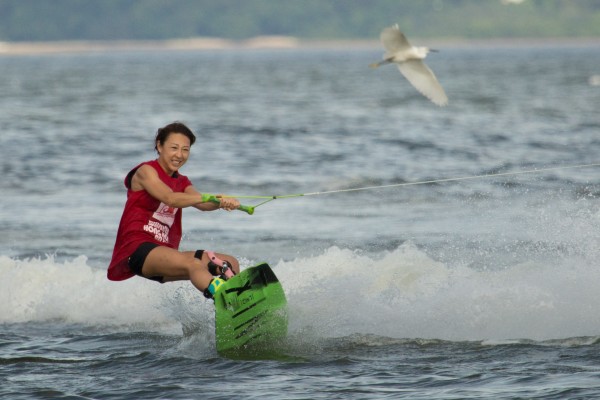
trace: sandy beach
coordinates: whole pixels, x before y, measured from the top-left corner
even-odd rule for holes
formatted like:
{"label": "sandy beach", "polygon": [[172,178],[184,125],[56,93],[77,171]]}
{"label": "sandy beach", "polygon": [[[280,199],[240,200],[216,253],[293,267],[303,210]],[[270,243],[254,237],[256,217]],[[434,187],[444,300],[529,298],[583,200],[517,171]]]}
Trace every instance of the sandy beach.
{"label": "sandy beach", "polygon": [[[360,49],[370,48],[377,49],[381,47],[378,40],[306,40],[288,36],[260,36],[244,40],[234,40],[219,38],[210,38],[204,37],[162,40],[68,41],[12,42],[0,42],[0,55],[26,55],[57,54],[120,51],[128,52],[137,51],[162,51],[166,50],[185,51],[219,50],[232,49],[244,50],[263,49],[289,49],[308,48],[341,49],[355,48]],[[451,38],[435,39],[431,38],[425,39],[416,38],[411,42],[439,48],[468,47],[479,46],[490,47],[547,46],[553,45],[586,46],[600,46],[600,38],[545,38],[541,39],[531,38],[474,39]]]}
{"label": "sandy beach", "polygon": [[188,51],[231,49],[293,49],[302,47],[317,48],[375,47],[379,46],[378,40],[368,41],[302,41],[294,37],[282,36],[262,36],[243,40],[233,40],[217,38],[195,38],[164,40],[126,40],[104,41],[59,41],[37,42],[0,42],[0,55],[21,55],[75,53],[117,51],[160,51],[165,50]]}

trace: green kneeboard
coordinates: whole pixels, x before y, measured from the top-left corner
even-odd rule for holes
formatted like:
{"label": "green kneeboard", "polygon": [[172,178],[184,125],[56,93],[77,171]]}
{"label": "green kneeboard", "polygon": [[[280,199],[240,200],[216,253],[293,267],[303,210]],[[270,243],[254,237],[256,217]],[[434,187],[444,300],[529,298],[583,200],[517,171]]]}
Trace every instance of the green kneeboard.
{"label": "green kneeboard", "polygon": [[231,357],[240,357],[258,355],[267,353],[277,347],[286,337],[288,324],[286,308],[287,303],[282,286],[268,264],[265,263],[246,269],[225,282],[215,295],[214,299],[215,309],[215,321],[216,347],[219,354]]}

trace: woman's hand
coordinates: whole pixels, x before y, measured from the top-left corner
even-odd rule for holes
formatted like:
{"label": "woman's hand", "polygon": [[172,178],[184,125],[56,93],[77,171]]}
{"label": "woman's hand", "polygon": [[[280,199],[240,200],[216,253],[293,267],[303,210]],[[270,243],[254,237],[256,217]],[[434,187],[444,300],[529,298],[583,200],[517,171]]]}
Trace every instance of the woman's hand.
{"label": "woman's hand", "polygon": [[229,211],[235,210],[240,206],[240,202],[237,199],[229,197],[224,197],[224,195],[217,195],[216,197],[219,199],[220,203],[219,207],[222,209]]}

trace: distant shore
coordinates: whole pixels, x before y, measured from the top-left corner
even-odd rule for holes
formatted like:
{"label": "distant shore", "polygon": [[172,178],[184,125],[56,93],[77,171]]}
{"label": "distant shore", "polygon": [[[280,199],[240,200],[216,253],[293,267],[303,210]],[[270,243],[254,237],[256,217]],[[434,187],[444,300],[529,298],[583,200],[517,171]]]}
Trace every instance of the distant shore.
{"label": "distant shore", "polygon": [[[37,42],[0,42],[0,55],[27,55],[81,53],[118,51],[126,52],[141,51],[162,51],[166,50],[187,51],[216,50],[290,49],[311,48],[334,49],[382,49],[378,40],[303,40],[286,36],[263,36],[239,41],[215,38],[198,38],[163,40],[126,40],[104,41],[59,41]],[[575,46],[600,46],[600,37],[594,38],[558,38],[552,39],[520,38],[484,39],[471,40],[463,39],[410,39],[416,45],[426,45],[432,47],[513,47],[562,45]]]}

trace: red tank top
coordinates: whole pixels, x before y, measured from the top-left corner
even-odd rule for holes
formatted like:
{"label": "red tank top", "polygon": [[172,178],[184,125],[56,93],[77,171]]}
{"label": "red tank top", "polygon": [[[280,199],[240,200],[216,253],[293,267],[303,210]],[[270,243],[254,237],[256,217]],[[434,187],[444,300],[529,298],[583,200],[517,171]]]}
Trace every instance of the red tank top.
{"label": "red tank top", "polygon": [[191,183],[187,177],[176,173],[171,177],[164,171],[158,161],[154,160],[140,164],[129,172],[124,181],[127,191],[127,199],[118,230],[111,262],[108,268],[107,275],[108,279],[118,281],[127,279],[135,275],[128,266],[128,259],[137,248],[144,242],[151,242],[172,248],[178,249],[182,234],[181,221],[182,210],[168,206],[148,194],[145,190],[135,191],[131,190],[131,180],[137,169],[144,165],[150,165],[156,170],[161,180],[175,192],[183,192]]}

